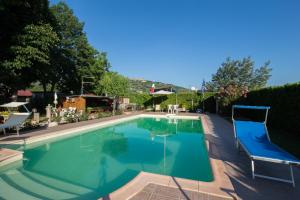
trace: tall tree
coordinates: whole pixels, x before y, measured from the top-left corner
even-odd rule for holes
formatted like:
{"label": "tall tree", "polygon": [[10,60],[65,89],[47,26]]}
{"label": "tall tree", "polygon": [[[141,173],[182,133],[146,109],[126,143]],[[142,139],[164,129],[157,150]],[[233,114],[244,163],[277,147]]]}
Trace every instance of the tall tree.
{"label": "tall tree", "polygon": [[87,74],[94,63],[97,52],[88,42],[86,35],[83,30],[84,24],[78,20],[78,18],[74,15],[72,10],[63,2],[61,2],[49,8],[55,17],[56,21],[55,29],[60,39],[60,41],[54,58],[53,59],[53,64],[60,72],[60,77],[58,81],[58,86],[61,91],[69,92],[70,91],[79,92],[80,90],[81,76],[90,74]]}
{"label": "tall tree", "polygon": [[107,55],[105,52],[100,52],[102,53],[99,53],[95,56],[93,64],[88,68],[81,68],[80,73],[82,76],[86,76],[91,77],[87,79],[93,83],[91,84],[89,84],[84,86],[84,91],[82,92],[93,92],[97,91],[98,83],[103,77],[106,72],[108,72],[111,66],[108,60]]}
{"label": "tall tree", "polygon": [[16,45],[11,46],[12,55],[12,59],[4,62],[3,66],[7,69],[11,69],[15,74],[19,73],[15,82],[20,84],[25,83],[30,83],[38,79],[42,84],[45,92],[48,83],[51,78],[52,71],[50,63],[50,53],[58,41],[58,38],[56,34],[52,29],[52,27],[48,24],[35,25],[31,24],[32,25],[27,25],[24,29],[23,34],[17,36],[16,41]]}
{"label": "tall tree", "polygon": [[48,4],[48,0],[1,0],[0,3],[0,25],[1,23],[0,33],[0,96],[8,97],[17,89],[26,87],[29,83],[28,81],[24,82],[23,79],[26,79],[25,75],[21,73],[27,72],[22,70],[16,65],[7,65],[8,62],[12,62],[12,60],[16,60],[14,57],[20,53],[15,51],[19,48],[11,48],[20,45],[20,40],[23,39],[18,36],[23,35],[24,37],[25,32],[29,30],[29,25],[40,25],[43,23],[52,23],[53,19],[49,10]]}
{"label": "tall tree", "polygon": [[80,22],[73,12],[65,3],[61,2],[53,6],[49,9],[48,0],[0,0],[0,18],[1,22],[0,37],[0,96],[10,96],[14,91],[28,87],[33,82],[40,83],[43,87],[45,93],[49,87],[52,92],[56,87],[64,92],[68,92],[72,90],[76,93],[80,91],[81,80],[82,76],[91,76],[95,77],[95,83],[100,80],[105,71],[108,71],[110,65],[107,58],[106,53],[100,53],[90,45],[83,30],[84,24]]}
{"label": "tall tree", "polygon": [[109,96],[113,96],[117,97],[120,96],[124,96],[128,94],[129,86],[129,82],[127,78],[115,72],[106,72],[100,81],[99,80],[95,91],[95,93],[99,94],[103,94]]}
{"label": "tall tree", "polygon": [[234,60],[227,58],[226,60],[217,71],[216,74],[212,74],[212,81],[207,84],[207,88],[218,93],[224,105],[228,104],[232,100],[245,94],[250,90],[258,89],[266,86],[267,82],[270,77],[271,68],[269,66],[271,62],[267,62],[262,66],[256,69],[255,68],[255,63],[249,56],[241,60]]}

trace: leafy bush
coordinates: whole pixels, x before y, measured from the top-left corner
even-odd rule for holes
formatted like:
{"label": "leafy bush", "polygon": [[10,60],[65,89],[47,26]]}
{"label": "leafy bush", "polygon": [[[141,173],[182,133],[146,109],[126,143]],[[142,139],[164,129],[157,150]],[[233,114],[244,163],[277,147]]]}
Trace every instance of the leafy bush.
{"label": "leafy bush", "polygon": [[97,117],[100,118],[108,117],[112,116],[112,113],[110,112],[99,112]]}
{"label": "leafy bush", "polygon": [[135,103],[139,106],[141,107],[145,107],[145,102],[151,99],[152,97],[151,95],[147,94],[132,93],[131,92],[128,96],[130,100],[130,103]]}
{"label": "leafy bush", "polygon": [[122,115],[123,113],[123,111],[121,110],[116,110],[115,113],[115,115]]}
{"label": "leafy bush", "polygon": [[78,122],[78,121],[80,117],[78,113],[76,113],[75,109],[67,109],[65,113],[64,114],[64,119],[69,123]]}
{"label": "leafy bush", "polygon": [[83,112],[81,116],[80,114],[79,121],[84,121],[88,120],[88,118],[89,116],[87,112]]}

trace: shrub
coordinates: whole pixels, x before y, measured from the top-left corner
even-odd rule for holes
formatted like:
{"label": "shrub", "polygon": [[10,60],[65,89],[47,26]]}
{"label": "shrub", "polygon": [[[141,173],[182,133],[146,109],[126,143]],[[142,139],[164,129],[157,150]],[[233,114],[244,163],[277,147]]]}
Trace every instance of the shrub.
{"label": "shrub", "polygon": [[75,109],[67,109],[65,113],[64,114],[64,119],[69,123],[78,122],[78,121],[80,117],[78,113],[76,113]]}
{"label": "shrub", "polygon": [[135,103],[139,106],[141,107],[145,107],[145,102],[150,100],[152,97],[151,95],[147,94],[140,94],[136,93],[132,93],[128,95],[129,99],[130,99],[130,103]]}
{"label": "shrub", "polygon": [[115,113],[115,115],[122,115],[123,114],[123,110],[116,110]]}
{"label": "shrub", "polygon": [[100,118],[108,117],[112,116],[112,113],[110,112],[99,112],[97,117]]}
{"label": "shrub", "polygon": [[79,121],[84,121],[88,120],[88,118],[89,116],[87,112],[83,112],[81,116],[80,114]]}

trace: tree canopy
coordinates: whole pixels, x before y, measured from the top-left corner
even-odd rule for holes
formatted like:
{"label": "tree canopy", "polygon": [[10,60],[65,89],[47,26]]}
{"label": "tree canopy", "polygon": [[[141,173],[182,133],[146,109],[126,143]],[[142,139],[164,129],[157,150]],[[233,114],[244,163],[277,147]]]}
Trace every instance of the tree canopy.
{"label": "tree canopy", "polygon": [[129,86],[129,82],[127,78],[115,72],[106,72],[100,81],[98,81],[95,91],[98,94],[103,94],[109,96],[125,96],[128,94]]}
{"label": "tree canopy", "polygon": [[16,90],[28,88],[32,84],[42,86],[44,92],[58,90],[67,93],[71,91],[75,93],[79,93],[81,86],[81,81],[83,76],[90,76],[94,77],[94,84],[88,87],[89,92],[96,90],[98,83],[102,77],[109,69],[110,65],[105,52],[99,52],[89,44],[88,40],[84,31],[84,23],[80,21],[74,14],[72,10],[63,1],[50,7],[47,0],[26,0],[22,1],[12,0],[2,0],[0,4],[0,16],[1,20],[0,41],[0,96],[10,97]]}
{"label": "tree canopy", "polygon": [[51,60],[50,53],[59,40],[57,35],[49,24],[44,24],[36,25],[30,24],[25,27],[23,33],[17,36],[15,45],[11,46],[12,60],[6,60],[3,64],[6,69],[12,70],[15,74],[20,72],[20,76],[16,77],[16,83],[22,85],[22,83],[30,83],[34,81],[40,81],[45,86],[53,76],[51,76],[54,72],[51,68]]}
{"label": "tree canopy", "polygon": [[81,80],[81,76],[87,74],[95,61],[95,58],[98,52],[89,44],[86,35],[83,30],[84,24],[74,15],[72,11],[65,3],[61,2],[52,6],[50,9],[55,18],[55,29],[60,39],[58,46],[55,50],[53,62],[53,66],[60,71],[60,77],[57,81],[58,89],[62,91],[67,92],[71,91],[78,92],[80,91]]}
{"label": "tree canopy", "polygon": [[255,69],[255,63],[250,57],[246,57],[241,60],[234,60],[228,57],[225,62],[219,67],[216,73],[212,75],[212,81],[207,84],[207,89],[211,91],[217,92],[223,104],[227,104],[229,102],[233,99],[247,94],[248,91],[251,90],[259,89],[266,86],[267,82],[270,77],[271,68],[269,66],[271,62],[267,62],[262,66]]}
{"label": "tree canopy", "polygon": [[[0,35],[0,96],[5,97],[9,97],[15,90],[27,87],[30,83],[32,78],[31,73],[29,77],[27,72],[32,72],[31,67],[36,66],[35,64],[39,62],[47,63],[49,61],[48,54],[51,45],[55,43],[56,39],[52,29],[49,25],[54,21],[49,10],[48,0],[26,0],[22,1],[12,0],[0,0],[0,25],[1,23]],[[45,38],[47,34],[50,38],[49,39]],[[47,44],[40,44],[44,41]]]}
{"label": "tree canopy", "polygon": [[250,57],[246,57],[241,60],[234,60],[228,57],[225,62],[219,67],[216,73],[212,75],[212,81],[207,84],[211,90],[218,91],[222,88],[226,87],[230,85],[235,85],[239,87],[246,87],[250,90],[262,88],[262,87],[266,86],[267,82],[270,77],[271,68],[269,67],[270,63],[269,61],[259,68],[255,69],[254,62]]}

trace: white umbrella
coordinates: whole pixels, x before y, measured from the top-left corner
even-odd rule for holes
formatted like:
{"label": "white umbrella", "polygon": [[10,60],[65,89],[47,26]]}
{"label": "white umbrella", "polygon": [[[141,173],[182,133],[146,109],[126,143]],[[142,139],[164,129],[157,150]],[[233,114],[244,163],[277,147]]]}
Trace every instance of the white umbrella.
{"label": "white umbrella", "polygon": [[57,100],[58,98],[56,91],[54,94],[54,102],[53,102],[55,105],[55,109],[58,102]]}
{"label": "white umbrella", "polygon": [[163,95],[167,95],[175,93],[173,92],[162,90],[160,90],[151,94],[155,95],[153,94]]}
{"label": "white umbrella", "polygon": [[[159,90],[159,91],[151,93],[154,97],[155,94],[160,95],[167,95],[175,93],[173,92],[163,90]],[[153,101],[153,109],[154,107],[154,99]]]}
{"label": "white umbrella", "polygon": [[[174,92],[167,91],[163,90],[160,90],[151,94],[165,95],[174,94]],[[177,104],[177,92],[176,94],[176,106]]]}

